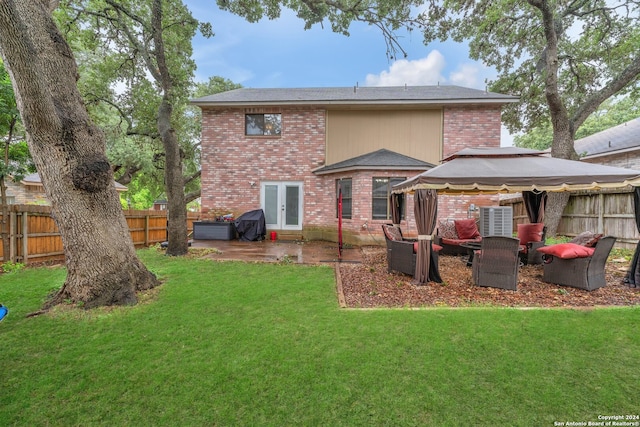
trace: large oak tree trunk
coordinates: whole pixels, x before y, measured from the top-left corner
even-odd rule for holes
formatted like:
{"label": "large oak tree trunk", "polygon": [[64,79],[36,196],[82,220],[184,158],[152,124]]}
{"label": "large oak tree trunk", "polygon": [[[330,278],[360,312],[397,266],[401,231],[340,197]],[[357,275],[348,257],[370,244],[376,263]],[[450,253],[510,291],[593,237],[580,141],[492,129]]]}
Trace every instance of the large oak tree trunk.
{"label": "large oak tree trunk", "polygon": [[158,110],[158,130],[162,140],[165,153],[165,186],[168,204],[168,240],[167,255],[174,256],[181,256],[188,253],[186,201],[184,195],[184,183],[182,154],[175,131],[171,123],[173,108],[172,100],[174,88],[165,56],[163,33],[163,5],[161,0],[154,0],[152,4],[152,15],[153,37],[155,48],[154,54],[157,63],[159,82],[164,92],[162,101]]}
{"label": "large oak tree trunk", "polygon": [[[559,65],[558,50],[558,28],[556,24],[552,6],[546,0],[529,0],[529,3],[538,8],[541,13],[546,41],[545,94],[547,101],[553,129],[553,141],[551,155],[558,158],[573,159],[577,158],[573,145],[574,129],[568,113],[559,93],[558,82],[558,69]],[[545,225],[547,229],[547,236],[555,236],[565,207],[569,199],[569,193],[550,193],[547,199],[545,211]]]}
{"label": "large oak tree trunk", "polygon": [[137,302],[136,291],[152,288],[158,284],[158,280],[137,258],[124,215],[113,182],[113,174],[105,154],[106,150],[104,134],[91,122],[76,85],[78,75],[73,54],[52,19],[48,2],[43,0],[0,0],[0,52],[11,76],[19,110],[27,132],[27,141],[47,195],[52,204],[53,215],[62,237],[68,274],[64,286],[48,306],[66,299],[83,303],[85,308],[103,305],[133,304]]}
{"label": "large oak tree trunk", "polygon": [[158,127],[160,131],[165,152],[165,186],[168,202],[168,240],[167,255],[174,256],[180,256],[184,255],[188,252],[187,231],[187,222],[186,203],[184,197],[184,178],[182,172],[182,157],[179,145],[175,134],[175,130],[170,126],[170,120],[172,108],[169,103],[164,99],[159,109],[158,122]]}

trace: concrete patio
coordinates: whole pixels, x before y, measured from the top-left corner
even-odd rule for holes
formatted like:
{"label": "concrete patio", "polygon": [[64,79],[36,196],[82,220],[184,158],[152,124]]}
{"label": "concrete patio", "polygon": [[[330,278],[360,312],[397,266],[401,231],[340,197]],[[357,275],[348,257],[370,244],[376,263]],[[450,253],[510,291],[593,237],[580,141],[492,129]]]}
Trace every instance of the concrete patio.
{"label": "concrete patio", "polygon": [[341,262],[356,263],[362,262],[362,251],[360,247],[343,247],[342,256],[339,258],[338,244],[334,242],[322,241],[304,241],[275,240],[253,241],[249,242],[237,240],[193,240],[192,248],[213,248],[221,253],[211,254],[211,258],[217,259],[262,262],[288,262],[304,264],[311,264]]}

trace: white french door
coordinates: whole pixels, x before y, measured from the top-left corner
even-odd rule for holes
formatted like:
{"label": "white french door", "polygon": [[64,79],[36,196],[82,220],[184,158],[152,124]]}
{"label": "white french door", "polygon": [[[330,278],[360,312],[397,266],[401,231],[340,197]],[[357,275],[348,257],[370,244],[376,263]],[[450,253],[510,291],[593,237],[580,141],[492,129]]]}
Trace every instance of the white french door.
{"label": "white french door", "polygon": [[266,225],[268,229],[295,230],[301,230],[303,217],[303,183],[299,182],[273,181],[273,182],[261,182],[261,206],[265,214]]}

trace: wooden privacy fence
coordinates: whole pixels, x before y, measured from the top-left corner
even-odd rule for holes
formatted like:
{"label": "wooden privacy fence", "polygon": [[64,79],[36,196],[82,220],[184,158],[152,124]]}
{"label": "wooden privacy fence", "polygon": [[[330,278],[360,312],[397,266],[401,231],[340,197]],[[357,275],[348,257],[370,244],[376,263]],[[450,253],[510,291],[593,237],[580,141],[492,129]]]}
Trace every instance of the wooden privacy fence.
{"label": "wooden privacy fence", "polygon": [[[564,211],[559,225],[557,234],[572,237],[586,231],[616,236],[616,246],[623,248],[634,248],[640,238],[635,219],[633,204],[633,190],[621,191],[612,191],[590,192],[586,191],[573,193]],[[525,223],[529,222],[521,197],[501,200],[500,205],[512,205],[513,211],[514,231],[519,223]]]}
{"label": "wooden privacy fence", "polygon": [[[5,255],[1,244],[0,251],[2,262],[8,261],[24,263],[32,263],[64,260],[62,240],[56,225],[51,215],[51,206],[23,205],[10,205],[8,222],[10,247],[9,254]],[[167,211],[139,210],[124,210],[125,217],[129,226],[129,230],[134,244],[137,248],[150,246],[167,240]],[[200,213],[188,213],[187,220],[188,231],[193,231],[193,222],[199,219]]]}

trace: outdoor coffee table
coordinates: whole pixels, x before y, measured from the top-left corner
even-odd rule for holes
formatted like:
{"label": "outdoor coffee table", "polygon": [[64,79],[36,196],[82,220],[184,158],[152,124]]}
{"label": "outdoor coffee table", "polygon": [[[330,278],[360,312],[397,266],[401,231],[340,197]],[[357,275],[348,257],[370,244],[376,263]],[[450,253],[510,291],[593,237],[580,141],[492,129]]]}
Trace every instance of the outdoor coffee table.
{"label": "outdoor coffee table", "polygon": [[479,242],[471,242],[467,243],[464,243],[459,246],[466,248],[468,253],[468,259],[466,265],[466,266],[470,267],[472,265],[474,256],[476,250],[480,250],[481,248],[481,243]]}

